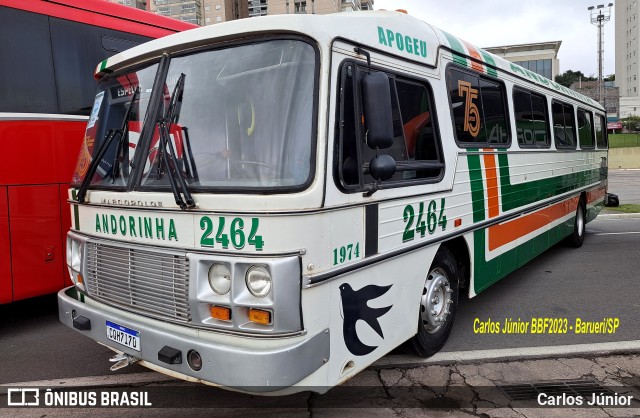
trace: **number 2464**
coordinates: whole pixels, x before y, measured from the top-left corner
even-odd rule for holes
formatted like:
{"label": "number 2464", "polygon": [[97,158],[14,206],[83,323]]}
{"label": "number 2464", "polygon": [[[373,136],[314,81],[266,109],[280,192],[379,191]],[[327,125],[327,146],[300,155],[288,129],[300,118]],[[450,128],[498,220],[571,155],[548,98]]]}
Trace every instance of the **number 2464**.
{"label": "number 2464", "polygon": [[418,211],[417,220],[415,219],[416,215],[416,211],[412,203],[404,207],[403,214],[403,219],[405,223],[405,228],[403,234],[403,242],[409,241],[415,238],[416,233],[420,233],[420,237],[425,237],[426,233],[433,234],[439,225],[444,232],[447,224],[447,218],[444,214],[445,202],[445,198],[440,199],[440,205],[434,200],[428,202],[426,214],[425,213],[425,202],[418,203]]}

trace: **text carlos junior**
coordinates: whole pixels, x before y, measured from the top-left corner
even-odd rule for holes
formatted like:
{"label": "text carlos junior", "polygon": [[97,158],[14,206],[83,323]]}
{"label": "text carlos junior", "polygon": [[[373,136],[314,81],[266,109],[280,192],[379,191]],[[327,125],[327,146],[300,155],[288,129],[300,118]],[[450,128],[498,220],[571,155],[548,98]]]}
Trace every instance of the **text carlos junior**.
{"label": "text carlos junior", "polygon": [[560,394],[548,395],[544,392],[538,394],[537,401],[540,406],[624,406],[629,406],[633,399],[633,395],[623,395],[616,393],[593,393],[589,396],[575,395],[564,393]]}

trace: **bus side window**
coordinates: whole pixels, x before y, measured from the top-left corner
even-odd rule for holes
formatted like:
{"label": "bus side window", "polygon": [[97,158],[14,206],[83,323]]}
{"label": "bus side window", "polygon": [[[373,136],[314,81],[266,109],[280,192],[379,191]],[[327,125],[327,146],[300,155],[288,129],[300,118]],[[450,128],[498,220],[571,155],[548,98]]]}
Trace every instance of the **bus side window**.
{"label": "bus side window", "polygon": [[403,118],[403,132],[409,160],[431,160],[435,161],[439,160],[439,156],[437,146],[437,140],[431,119],[431,115],[427,91],[421,86],[411,83],[398,80],[396,83],[401,111]]}
{"label": "bus side window", "polygon": [[506,103],[504,99],[504,85],[496,80],[488,78],[473,72],[450,65],[447,72],[447,80],[455,133],[457,142],[463,147],[476,147],[483,144],[490,146],[503,147],[509,147],[509,128],[506,115]]}
{"label": "bus side window", "polygon": [[[394,143],[383,152],[392,157],[397,163],[396,172],[391,179],[383,183],[391,185],[411,180],[436,179],[441,175],[444,165],[432,107],[432,94],[425,83],[388,73],[392,103],[392,114],[394,137]],[[361,100],[359,86],[361,75],[369,70],[364,67],[358,67],[355,63],[347,62],[342,67],[337,129],[338,139],[336,146],[335,171],[337,175],[336,182],[344,189],[352,191],[360,190],[367,185],[374,183],[374,179],[366,172],[367,163],[376,155],[376,150],[369,148],[366,143],[366,124],[361,109]]]}
{"label": "bus side window", "polygon": [[82,23],[51,17],[50,22],[51,43],[53,47],[53,61],[54,73],[58,94],[59,109],[60,113],[89,115],[90,109],[86,104],[91,104],[96,92],[96,86],[95,81],[91,75],[95,69],[97,63],[128,47],[148,41],[148,37],[92,26]]}
{"label": "bus side window", "polygon": [[576,149],[575,122],[574,109],[572,105],[554,101],[552,106],[554,129],[554,137],[557,148]]}
{"label": "bus side window", "polygon": [[550,147],[549,123],[547,102],[544,96],[531,93],[532,112],[535,144],[541,147]]}
{"label": "bus side window", "polygon": [[578,129],[579,143],[581,148],[594,148],[593,128],[592,117],[591,113],[586,111],[582,109],[578,109],[577,116],[578,114]]}
{"label": "bus side window", "polygon": [[607,143],[606,128],[606,124],[603,116],[597,115],[595,119],[595,132],[598,149],[607,149],[608,145]]}
{"label": "bus side window", "polygon": [[[398,103],[398,97],[395,77],[389,75],[389,84],[391,99],[393,130],[394,140],[392,145],[384,150],[384,153],[391,156],[396,161],[407,161],[407,150],[403,136],[403,116]],[[363,144],[362,149],[362,161],[367,162],[376,156],[376,151]],[[396,172],[391,180],[398,180],[403,178],[401,172]],[[370,175],[365,175],[365,183],[373,183],[374,179]]]}
{"label": "bus side window", "polygon": [[518,143],[521,148],[545,148],[549,147],[548,122],[545,97],[531,92],[516,88],[514,90],[513,97],[516,127]]}
{"label": "bus side window", "polygon": [[[0,6],[0,58],[3,64],[3,70],[0,74],[0,112],[35,113],[58,113],[59,109],[54,72],[47,70],[53,68],[52,50],[48,20],[48,16]],[[92,93],[95,94],[95,82],[89,77],[94,84]]]}
{"label": "bus side window", "polygon": [[532,122],[533,118],[531,108],[530,94],[527,92],[515,90],[513,94],[513,99],[515,115],[516,131],[517,140],[520,146],[527,145],[529,146],[534,144],[534,139]]}
{"label": "bus side window", "polygon": [[565,138],[564,123],[563,107],[561,103],[557,102],[553,102],[552,107],[553,120],[554,132],[554,140],[557,147],[567,147],[567,142]]}
{"label": "bus side window", "polygon": [[346,64],[343,69],[340,91],[340,108],[339,157],[339,164],[337,171],[345,187],[360,185],[360,161],[358,157],[359,137],[359,113],[356,108],[355,81],[355,67],[351,64]]}
{"label": "bus side window", "polygon": [[575,123],[574,109],[572,105],[565,104],[563,107],[564,114],[565,130],[565,134],[568,141],[568,147],[572,148],[576,148],[576,146]]}

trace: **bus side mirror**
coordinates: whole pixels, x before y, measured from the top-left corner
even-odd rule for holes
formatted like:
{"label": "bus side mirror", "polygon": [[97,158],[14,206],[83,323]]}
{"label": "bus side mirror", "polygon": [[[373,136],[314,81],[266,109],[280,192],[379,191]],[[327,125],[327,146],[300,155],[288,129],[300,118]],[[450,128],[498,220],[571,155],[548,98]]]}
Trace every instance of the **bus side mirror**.
{"label": "bus side mirror", "polygon": [[372,149],[382,149],[389,148],[394,143],[391,95],[388,76],[382,72],[364,73],[361,83],[364,118],[367,132],[366,137],[367,145]]}
{"label": "bus side mirror", "polygon": [[369,165],[369,172],[372,177],[377,181],[384,181],[389,179],[395,174],[396,170],[396,163],[394,159],[389,155],[384,154],[380,155],[376,155],[371,161]]}

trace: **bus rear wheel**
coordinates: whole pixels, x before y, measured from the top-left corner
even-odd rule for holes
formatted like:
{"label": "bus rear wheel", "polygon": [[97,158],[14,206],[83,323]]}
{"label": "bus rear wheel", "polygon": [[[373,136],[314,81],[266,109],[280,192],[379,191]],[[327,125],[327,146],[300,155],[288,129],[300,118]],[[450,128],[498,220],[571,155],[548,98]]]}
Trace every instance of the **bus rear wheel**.
{"label": "bus rear wheel", "polygon": [[458,301],[459,275],[455,259],[448,247],[441,247],[438,251],[429,271],[422,290],[417,334],[407,342],[408,348],[416,354],[423,357],[431,356],[440,350],[444,345],[451,331],[457,309]]}
{"label": "bus rear wheel", "polygon": [[584,203],[582,199],[580,199],[576,210],[576,214],[574,224],[574,229],[572,234],[568,238],[568,242],[572,247],[578,248],[582,246],[584,241],[586,220],[585,208]]}

